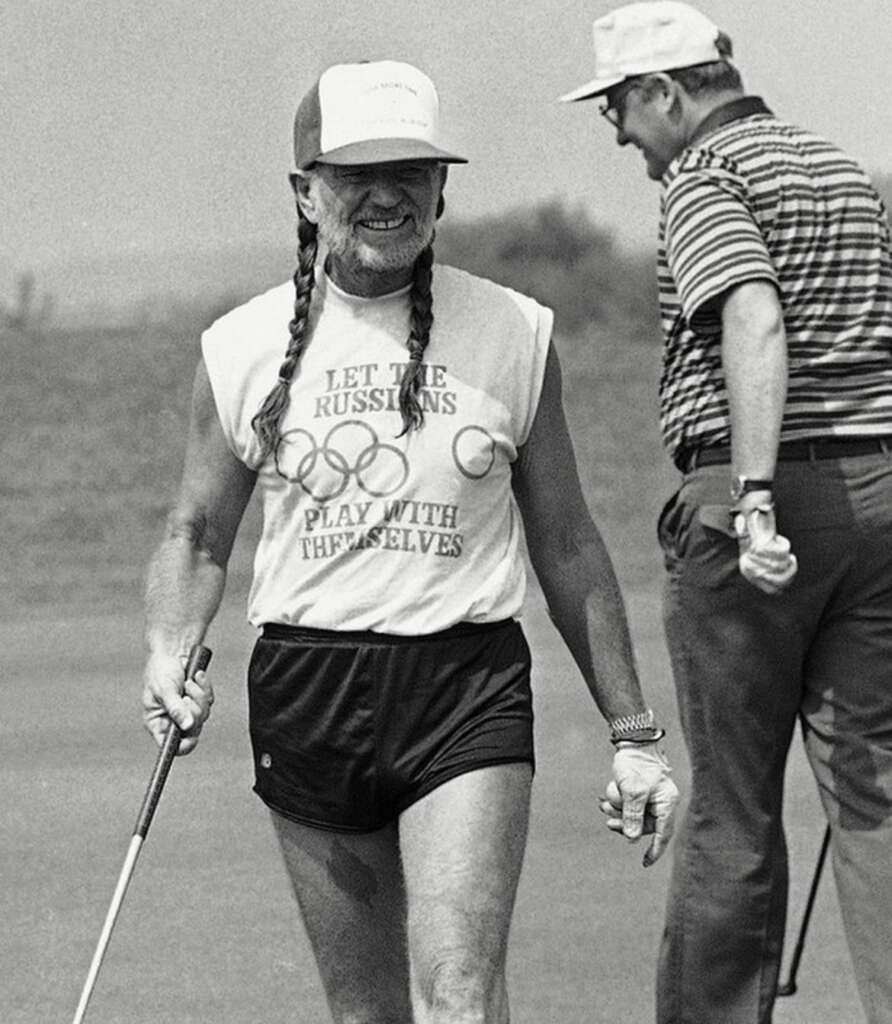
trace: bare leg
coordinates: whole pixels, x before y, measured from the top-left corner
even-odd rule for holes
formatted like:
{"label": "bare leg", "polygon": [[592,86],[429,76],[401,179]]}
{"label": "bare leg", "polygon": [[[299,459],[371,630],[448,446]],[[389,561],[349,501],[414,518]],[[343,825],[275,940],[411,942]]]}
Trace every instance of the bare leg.
{"label": "bare leg", "polygon": [[273,813],[273,820],[291,881],[315,956],[335,1024],[411,1024],[410,994],[406,947],[406,904],[395,825],[373,833],[339,833],[301,826]]}
{"label": "bare leg", "polygon": [[526,843],[532,772],[529,764],[519,763],[482,768],[448,781],[402,813],[399,828],[409,906],[408,921],[412,1001],[416,1024],[507,1024],[509,1017],[505,980],[505,965],[509,927]]}

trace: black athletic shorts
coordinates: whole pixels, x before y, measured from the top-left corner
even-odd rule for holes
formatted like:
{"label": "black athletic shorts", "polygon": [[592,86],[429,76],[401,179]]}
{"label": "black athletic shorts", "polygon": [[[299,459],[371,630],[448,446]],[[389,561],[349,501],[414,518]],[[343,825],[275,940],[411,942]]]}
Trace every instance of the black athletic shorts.
{"label": "black athletic shorts", "polygon": [[295,822],[341,831],[373,831],[394,820],[407,807],[450,778],[484,766],[509,762],[534,762],[529,648],[518,622],[507,620],[490,624],[460,624],[438,633],[413,638],[368,632],[341,632],[266,624],[252,654],[248,680],[250,732],[255,764],[255,791],[269,807]]}

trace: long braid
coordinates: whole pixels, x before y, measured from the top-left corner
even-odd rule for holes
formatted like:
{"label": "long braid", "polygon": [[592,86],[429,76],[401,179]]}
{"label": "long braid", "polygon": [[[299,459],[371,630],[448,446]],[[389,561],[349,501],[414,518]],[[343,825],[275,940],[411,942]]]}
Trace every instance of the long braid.
{"label": "long braid", "polygon": [[418,397],[423,378],[422,365],[433,321],[431,282],[433,274],[433,235],[431,241],[415,261],[410,298],[410,332],[407,342],[409,361],[403,373],[399,391],[399,402],[403,425],[402,436],[413,429],[417,430],[423,425],[424,415]]}
{"label": "long braid", "polygon": [[305,344],[312,294],[315,282],[315,264],[318,246],[316,226],[299,213],[297,231],[298,235],[297,266],[293,279],[295,287],[294,316],[289,325],[290,339],[284,360],[279,369],[278,380],[251,421],[252,427],[260,442],[261,448],[261,462],[275,451],[280,437],[280,425],[289,403],[290,386]]}

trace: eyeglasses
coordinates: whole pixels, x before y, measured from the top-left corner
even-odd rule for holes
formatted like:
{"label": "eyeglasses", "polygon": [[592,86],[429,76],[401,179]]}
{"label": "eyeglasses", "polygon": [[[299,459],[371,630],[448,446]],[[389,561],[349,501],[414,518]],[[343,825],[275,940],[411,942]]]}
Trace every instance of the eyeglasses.
{"label": "eyeglasses", "polygon": [[606,95],[605,102],[599,108],[600,114],[614,127],[621,131],[625,114],[625,102],[628,96],[633,90],[641,85],[641,79],[628,79],[618,87],[612,90],[612,97]]}

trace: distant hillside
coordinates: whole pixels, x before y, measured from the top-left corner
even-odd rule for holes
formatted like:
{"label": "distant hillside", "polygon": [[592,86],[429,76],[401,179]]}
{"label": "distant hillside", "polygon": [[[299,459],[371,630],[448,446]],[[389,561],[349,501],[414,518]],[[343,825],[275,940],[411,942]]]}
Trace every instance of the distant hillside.
{"label": "distant hillside", "polygon": [[575,209],[553,202],[463,224],[444,224],[437,237],[437,258],[530,294],[554,309],[559,330],[576,332],[590,325],[614,326],[658,340],[657,295],[654,255],[624,252],[611,233],[599,227],[581,207]]}
{"label": "distant hillside", "polygon": [[[646,334],[655,329],[656,289],[653,252],[628,250],[611,233],[594,222],[584,207],[572,207],[553,201],[471,221],[454,220],[448,213],[437,229],[437,259],[486,276],[533,295],[555,308],[561,328],[576,330],[589,323],[634,323]],[[34,308],[42,310],[41,318],[59,328],[164,326],[175,330],[189,324],[199,327],[227,308],[293,275],[294,245],[287,240],[280,244],[248,244],[205,253],[119,254],[100,260],[71,262],[34,269],[16,277],[11,267],[4,267],[0,301],[8,307],[27,275],[33,273]],[[879,174],[873,178],[892,216],[892,173]]]}
{"label": "distant hillside", "polygon": [[[436,258],[531,293],[556,309],[561,326],[574,329],[592,321],[600,323],[623,322],[643,309],[654,309],[655,287],[651,257],[625,253],[610,233],[596,225],[582,209],[571,209],[552,202],[466,223],[446,217],[437,229]],[[122,254],[99,260],[73,262],[34,271],[34,304],[48,303],[53,315],[41,317],[57,328],[161,326],[178,330],[188,324],[199,326],[229,307],[292,276],[294,269],[294,248],[289,244],[252,245],[205,253]]]}

